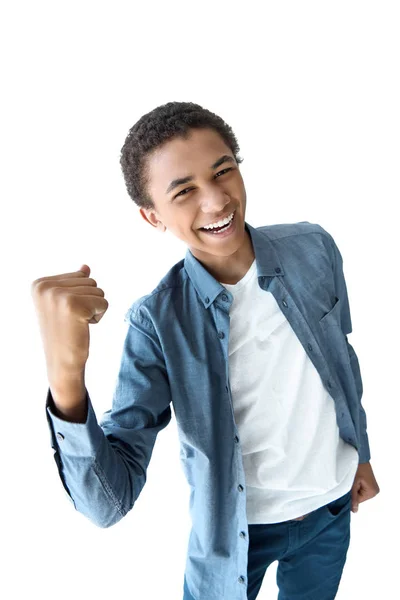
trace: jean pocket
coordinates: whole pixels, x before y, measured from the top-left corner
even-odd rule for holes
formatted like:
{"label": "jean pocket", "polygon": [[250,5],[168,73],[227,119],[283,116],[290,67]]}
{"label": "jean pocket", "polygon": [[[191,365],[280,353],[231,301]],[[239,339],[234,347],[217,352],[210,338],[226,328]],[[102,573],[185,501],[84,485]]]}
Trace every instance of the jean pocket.
{"label": "jean pocket", "polygon": [[350,509],[351,505],[351,489],[350,491],[337,499],[329,503],[324,506],[325,511],[328,515],[330,517],[334,519],[345,513]]}

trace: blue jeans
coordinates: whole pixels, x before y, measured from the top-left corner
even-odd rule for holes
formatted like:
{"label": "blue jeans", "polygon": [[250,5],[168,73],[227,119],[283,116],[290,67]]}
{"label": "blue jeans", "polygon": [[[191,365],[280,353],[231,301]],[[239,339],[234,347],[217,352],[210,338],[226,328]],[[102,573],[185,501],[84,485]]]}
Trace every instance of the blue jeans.
{"label": "blue jeans", "polygon": [[[303,520],[297,521],[293,520],[270,524],[249,524],[248,574],[247,595],[248,600],[255,600],[261,587],[262,581],[268,566],[275,561],[278,561],[276,580],[279,589],[278,600],[333,600],[336,596],[345,562],[350,540],[351,489],[348,493],[310,513]],[[194,600],[184,581],[184,600]]]}
{"label": "blue jeans", "polygon": [[249,524],[248,578],[247,595],[248,600],[255,600],[259,591],[267,568],[274,561],[278,561],[276,580],[279,589],[278,600],[333,600],[336,596],[345,562],[350,540],[351,500],[351,489],[348,493],[310,513],[301,521],[294,520],[271,524]]}

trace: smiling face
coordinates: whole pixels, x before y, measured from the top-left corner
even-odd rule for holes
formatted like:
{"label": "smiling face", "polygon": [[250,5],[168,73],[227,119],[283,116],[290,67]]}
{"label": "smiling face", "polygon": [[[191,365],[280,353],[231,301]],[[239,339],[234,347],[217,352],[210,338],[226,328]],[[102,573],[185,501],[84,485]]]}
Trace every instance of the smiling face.
{"label": "smiling face", "polygon": [[[246,192],[240,171],[233,154],[220,135],[214,130],[208,129],[192,129],[186,139],[179,137],[165,143],[149,155],[146,162],[148,183],[147,190],[153,201],[155,209],[140,209],[141,216],[152,225],[162,231],[167,229],[187,245],[194,256],[205,262],[212,257],[228,257],[238,252],[243,245],[248,243],[244,226],[246,203]],[[224,234],[208,233],[200,228],[215,223],[228,216],[235,211],[232,227]]]}

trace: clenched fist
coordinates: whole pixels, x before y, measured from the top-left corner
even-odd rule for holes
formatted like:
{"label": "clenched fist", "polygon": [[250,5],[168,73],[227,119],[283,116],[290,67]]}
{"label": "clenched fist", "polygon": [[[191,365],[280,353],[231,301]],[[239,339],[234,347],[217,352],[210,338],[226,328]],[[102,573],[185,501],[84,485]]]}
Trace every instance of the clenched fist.
{"label": "clenched fist", "polygon": [[74,375],[83,371],[89,355],[89,324],[98,323],[108,308],[108,303],[104,296],[103,290],[97,287],[96,280],[89,278],[90,269],[87,265],[83,265],[79,271],[40,278],[32,282],[31,291],[39,322],[40,330],[44,348],[48,373],[55,377],[61,374],[65,376]]}

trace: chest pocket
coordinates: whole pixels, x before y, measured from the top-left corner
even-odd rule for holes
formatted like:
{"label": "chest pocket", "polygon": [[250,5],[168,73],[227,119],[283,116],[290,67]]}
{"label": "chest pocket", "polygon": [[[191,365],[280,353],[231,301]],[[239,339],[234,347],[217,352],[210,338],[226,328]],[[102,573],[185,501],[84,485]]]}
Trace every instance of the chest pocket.
{"label": "chest pocket", "polygon": [[348,353],[346,337],[341,328],[341,300],[335,296],[335,302],[333,306],[319,321],[320,328],[322,333],[322,339],[328,355],[331,359],[335,368],[340,369],[345,364],[349,364],[349,353]]}
{"label": "chest pocket", "polygon": [[322,316],[319,322],[323,330],[326,330],[329,326],[334,325],[341,326],[340,318],[341,302],[339,298],[335,296],[335,302],[332,308],[326,313]]}

